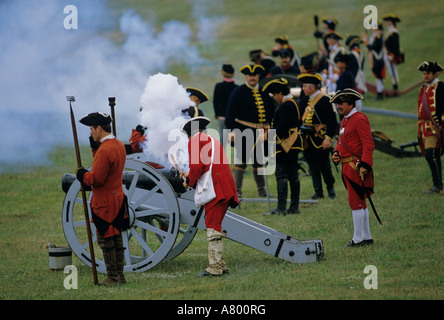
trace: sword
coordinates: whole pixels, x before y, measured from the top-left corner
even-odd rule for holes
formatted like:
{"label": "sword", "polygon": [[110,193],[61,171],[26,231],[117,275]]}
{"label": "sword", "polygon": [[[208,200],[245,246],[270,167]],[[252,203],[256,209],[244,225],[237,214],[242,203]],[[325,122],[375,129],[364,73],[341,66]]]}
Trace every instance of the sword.
{"label": "sword", "polygon": [[380,219],[372,200],[371,196],[370,196],[369,192],[366,192],[373,211],[376,218],[380,225],[384,225],[383,224]]}
{"label": "sword", "polygon": [[[365,191],[368,198],[374,214],[376,218],[379,223],[379,224],[383,225],[377,212],[371,197],[369,192],[367,191]],[[359,173],[359,175],[362,181],[362,185],[364,189],[365,190],[366,190],[364,186],[364,176]]]}

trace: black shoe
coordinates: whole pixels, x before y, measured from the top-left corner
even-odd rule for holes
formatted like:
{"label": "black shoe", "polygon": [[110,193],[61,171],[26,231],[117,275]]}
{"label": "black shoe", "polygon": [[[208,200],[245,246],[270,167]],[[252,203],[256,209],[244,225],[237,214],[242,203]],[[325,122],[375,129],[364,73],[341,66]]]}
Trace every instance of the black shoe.
{"label": "black shoe", "polygon": [[311,199],[315,200],[318,199],[322,199],[325,197],[322,195],[320,195],[316,193],[312,195],[311,198]]}
{"label": "black shoe", "polygon": [[433,186],[433,187],[429,189],[429,190],[424,193],[428,194],[439,194],[441,191],[441,189],[435,186]]}
{"label": "black shoe", "polygon": [[299,214],[300,212],[298,208],[290,208],[287,210],[287,214]]}
{"label": "black shoe", "polygon": [[364,240],[360,243],[362,243],[362,245],[370,245],[374,244],[374,240],[372,239],[366,239],[368,240]]}
{"label": "black shoe", "polygon": [[[263,193],[258,193],[258,197],[263,198],[267,198],[267,193],[265,192],[261,192]],[[274,196],[274,195],[269,193],[268,196],[268,197],[273,198]]]}
{"label": "black shoe", "polygon": [[358,247],[363,245],[364,244],[363,242],[365,241],[362,241],[358,243],[356,243],[352,240],[351,240],[343,247]]}
{"label": "black shoe", "polygon": [[334,187],[331,188],[326,191],[328,191],[328,195],[330,199],[335,199],[336,197],[336,195]]}
{"label": "black shoe", "polygon": [[288,212],[286,210],[278,209],[280,208],[276,208],[272,210],[270,214],[269,212],[264,213],[264,215],[284,215]]}
{"label": "black shoe", "polygon": [[199,278],[202,277],[218,277],[223,275],[224,273],[225,275],[225,270],[223,274],[214,274],[210,273],[206,270],[201,273],[195,276]]}

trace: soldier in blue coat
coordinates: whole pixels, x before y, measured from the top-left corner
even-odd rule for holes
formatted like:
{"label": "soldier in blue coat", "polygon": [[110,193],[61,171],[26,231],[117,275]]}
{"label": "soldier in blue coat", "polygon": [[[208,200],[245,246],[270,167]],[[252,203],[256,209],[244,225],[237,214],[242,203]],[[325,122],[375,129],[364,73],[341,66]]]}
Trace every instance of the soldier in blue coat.
{"label": "soldier in blue coat", "polygon": [[[277,185],[277,190],[278,206],[270,214],[294,214],[299,213],[299,206],[300,184],[298,173],[299,166],[298,161],[298,155],[303,149],[303,141],[299,131],[302,115],[296,102],[290,92],[287,79],[282,78],[269,81],[264,87],[264,91],[273,95],[275,101],[279,104],[276,110],[272,123],[272,129],[276,129],[276,169],[275,173]],[[291,200],[289,210],[286,209],[287,203],[288,185],[289,183],[291,194]]]}
{"label": "soldier in blue coat", "polygon": [[239,198],[242,198],[242,189],[243,175],[248,163],[252,164],[253,170],[253,174],[256,184],[259,197],[266,197],[265,183],[265,179],[263,175],[258,174],[258,169],[264,166],[264,160],[263,156],[265,151],[264,144],[258,141],[257,137],[264,134],[269,129],[274,113],[274,103],[270,96],[264,92],[259,84],[259,75],[266,70],[260,65],[245,65],[240,70],[246,77],[246,83],[239,86],[232,92],[228,103],[225,124],[235,135],[230,135],[230,142],[234,144],[235,152],[235,160],[233,173]]}

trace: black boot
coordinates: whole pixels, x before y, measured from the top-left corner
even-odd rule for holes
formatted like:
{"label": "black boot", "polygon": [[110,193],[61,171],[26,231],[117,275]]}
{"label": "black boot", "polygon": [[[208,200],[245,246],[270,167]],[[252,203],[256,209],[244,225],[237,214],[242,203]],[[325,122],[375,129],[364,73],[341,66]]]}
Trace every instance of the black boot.
{"label": "black boot", "polygon": [[287,211],[288,214],[298,214],[299,212],[299,208],[300,188],[300,183],[299,179],[295,179],[297,180],[292,180],[290,181],[291,199],[290,206],[288,210]]}
{"label": "black boot", "polygon": [[282,179],[277,179],[277,197],[278,203],[277,210],[281,212],[281,213],[286,211],[287,200],[288,190],[288,180],[286,179],[280,178]]}
{"label": "black boot", "polygon": [[315,163],[309,163],[309,170],[312,180],[313,187],[315,192],[311,197],[313,199],[317,199],[324,198],[322,184],[321,172],[319,166],[319,164]]}
{"label": "black boot", "polygon": [[121,285],[126,283],[126,279],[124,273],[125,258],[124,255],[125,248],[123,244],[123,239],[121,234],[117,236],[116,235],[114,241],[116,249],[116,255],[117,275],[118,281]]}
{"label": "black boot", "polygon": [[442,168],[440,154],[440,149],[436,149],[430,148],[429,149],[425,149],[425,157],[429,165],[430,170],[432,175],[433,187],[426,193],[438,193],[443,189],[442,176]]}
{"label": "black boot", "polygon": [[265,178],[263,175],[259,175],[258,172],[258,168],[253,168],[253,175],[257,188],[257,192],[259,197],[267,197],[267,193],[265,187]]}
{"label": "black boot", "polygon": [[107,276],[104,279],[100,284],[103,285],[114,285],[118,284],[117,269],[116,255],[116,251],[114,245],[113,237],[108,238],[104,238],[98,234],[97,241],[103,253],[104,262],[106,267],[106,272]]}
{"label": "black boot", "polygon": [[235,166],[233,170],[233,176],[235,183],[237,193],[239,201],[243,200],[242,199],[242,188],[244,173],[245,168],[243,168],[239,166]]}

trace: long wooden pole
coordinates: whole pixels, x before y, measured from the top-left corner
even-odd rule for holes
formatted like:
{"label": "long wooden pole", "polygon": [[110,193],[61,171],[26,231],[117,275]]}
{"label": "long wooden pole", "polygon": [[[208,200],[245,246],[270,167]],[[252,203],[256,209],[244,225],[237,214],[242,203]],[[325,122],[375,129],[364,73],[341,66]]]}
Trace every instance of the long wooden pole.
{"label": "long wooden pole", "polygon": [[[93,245],[91,232],[91,228],[89,218],[87,202],[86,193],[83,184],[84,183],[80,183],[81,189],[82,199],[85,217],[87,232],[88,241],[92,267],[93,273],[94,284],[98,286],[98,281],[94,250]],[[67,99],[70,105],[70,111],[72,128],[74,141],[75,150],[78,168],[82,167],[80,152],[75,121],[74,115],[72,107],[71,102],[75,101],[74,96],[68,96]]]}
{"label": "long wooden pole", "polygon": [[[318,27],[319,25],[319,20],[317,15],[314,15],[314,21],[315,29],[318,33],[319,29]],[[321,48],[319,38],[316,37],[316,42],[318,51],[322,49]]]}
{"label": "long wooden pole", "polygon": [[115,101],[115,97],[110,97],[108,98],[110,109],[111,107],[112,124],[113,133],[116,138],[117,138],[116,131],[115,111],[114,108],[116,104]]}

